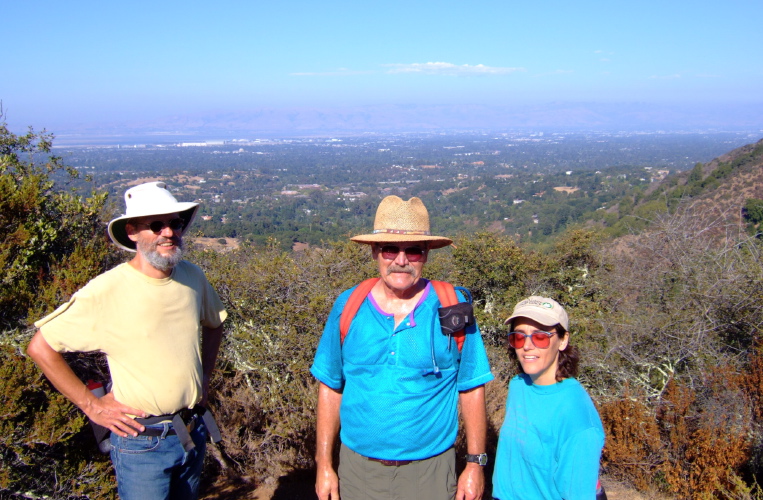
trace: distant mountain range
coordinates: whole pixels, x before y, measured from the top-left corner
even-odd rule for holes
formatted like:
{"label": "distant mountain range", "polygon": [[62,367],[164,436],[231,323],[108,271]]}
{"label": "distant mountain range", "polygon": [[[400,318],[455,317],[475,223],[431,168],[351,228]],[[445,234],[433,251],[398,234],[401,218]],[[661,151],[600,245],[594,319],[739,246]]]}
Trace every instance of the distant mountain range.
{"label": "distant mountain range", "polygon": [[482,105],[384,105],[337,108],[264,108],[239,111],[165,117],[155,120],[68,125],[54,129],[59,139],[112,136],[127,137],[186,138],[212,139],[325,135],[355,135],[367,133],[433,133],[483,130],[488,131],[533,130],[562,131],[697,131],[720,130],[750,131],[763,130],[763,102],[755,105],[695,105],[639,103],[616,104],[556,102],[539,105],[494,106]]}

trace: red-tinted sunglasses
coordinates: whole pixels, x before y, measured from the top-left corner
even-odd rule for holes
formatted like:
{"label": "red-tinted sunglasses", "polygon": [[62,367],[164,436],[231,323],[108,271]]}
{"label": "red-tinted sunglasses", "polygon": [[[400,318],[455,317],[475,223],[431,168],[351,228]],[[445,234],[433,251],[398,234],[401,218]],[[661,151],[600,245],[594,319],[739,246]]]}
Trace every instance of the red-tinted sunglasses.
{"label": "red-tinted sunglasses", "polygon": [[[421,248],[416,246],[412,246],[404,249],[406,257],[409,262],[417,262],[421,261],[424,255],[424,250]],[[383,258],[387,260],[395,260],[401,251],[401,247],[394,245],[383,245],[380,250]]]}
{"label": "red-tinted sunglasses", "polygon": [[538,331],[528,335],[517,331],[508,333],[509,344],[514,348],[519,349],[524,348],[526,337],[530,337],[532,343],[536,348],[543,349],[549,348],[550,344],[550,338],[557,333]]}
{"label": "red-tinted sunglasses", "polygon": [[156,234],[159,234],[164,228],[168,226],[174,231],[179,231],[183,229],[185,225],[185,220],[181,218],[176,218],[166,222],[157,220],[149,223],[143,223],[139,222],[135,225],[141,225],[148,226],[150,230]]}

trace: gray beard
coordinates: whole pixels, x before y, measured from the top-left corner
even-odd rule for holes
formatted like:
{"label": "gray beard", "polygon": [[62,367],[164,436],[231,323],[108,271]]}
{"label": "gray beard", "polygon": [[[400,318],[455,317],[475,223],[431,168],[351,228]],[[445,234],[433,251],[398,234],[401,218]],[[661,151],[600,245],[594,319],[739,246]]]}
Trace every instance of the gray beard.
{"label": "gray beard", "polygon": [[178,240],[175,252],[168,256],[163,256],[156,251],[157,244],[151,245],[138,242],[138,250],[151,266],[163,272],[169,272],[183,259],[182,240]]}

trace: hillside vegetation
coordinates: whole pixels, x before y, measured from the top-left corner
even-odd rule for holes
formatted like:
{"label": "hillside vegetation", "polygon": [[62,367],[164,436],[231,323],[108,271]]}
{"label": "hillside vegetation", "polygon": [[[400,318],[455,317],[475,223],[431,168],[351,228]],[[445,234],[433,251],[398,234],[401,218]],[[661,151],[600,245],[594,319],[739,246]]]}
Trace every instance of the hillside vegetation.
{"label": "hillside vegetation", "polygon": [[[582,350],[582,383],[589,389],[600,410],[607,434],[602,472],[646,491],[659,491],[676,498],[762,498],[756,479],[763,462],[763,265],[760,242],[739,218],[749,199],[763,198],[759,191],[747,191],[740,198],[735,191],[760,176],[760,142],[677,177],[668,177],[658,189],[618,204],[619,239],[608,237],[600,220],[565,231],[542,252],[522,247],[512,237],[483,232],[455,238],[456,247],[435,251],[425,269],[427,278],[448,280],[473,291],[478,318],[497,380],[488,385],[489,454],[494,457],[508,380],[515,371],[505,351],[505,319],[518,299],[534,293],[556,298],[571,313],[572,341]],[[114,253],[105,236],[104,194],[81,197],[51,184],[51,174],[73,176],[57,157],[50,157],[50,137],[33,131],[18,137],[1,126],[0,131],[0,296],[0,496],[70,498],[116,498],[116,490],[107,459],[98,454],[83,416],[54,390],[23,352],[32,332],[29,323],[54,308],[88,280],[126,256]],[[287,491],[295,478],[309,478],[313,467],[316,383],[307,371],[332,302],[341,291],[376,273],[367,248],[344,240],[296,252],[284,251],[276,240],[262,245],[244,244],[223,254],[196,246],[188,258],[204,268],[230,313],[211,403],[225,440],[211,446],[204,478],[207,489],[215,480],[233,485],[233,497],[244,497],[259,484],[272,484],[276,491]],[[104,378],[103,363],[96,354],[69,357],[81,378]],[[439,234],[450,234],[442,224],[433,229]],[[288,498],[311,498],[303,491]]]}

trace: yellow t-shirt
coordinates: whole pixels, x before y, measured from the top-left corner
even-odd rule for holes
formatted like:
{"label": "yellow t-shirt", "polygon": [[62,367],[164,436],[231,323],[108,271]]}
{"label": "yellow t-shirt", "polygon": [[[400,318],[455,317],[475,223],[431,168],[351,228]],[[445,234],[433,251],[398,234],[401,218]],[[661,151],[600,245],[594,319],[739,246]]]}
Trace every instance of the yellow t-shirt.
{"label": "yellow t-shirt", "polygon": [[201,340],[201,327],[217,328],[228,316],[222,303],[200,268],[186,261],[181,261],[173,270],[170,277],[163,279],[150,278],[125,263],[93,279],[54,312],[35,323],[50,346],[58,352],[78,352],[99,351],[106,354],[113,385],[112,389],[116,400],[152,415],[170,414],[193,406],[200,400],[202,387]]}

